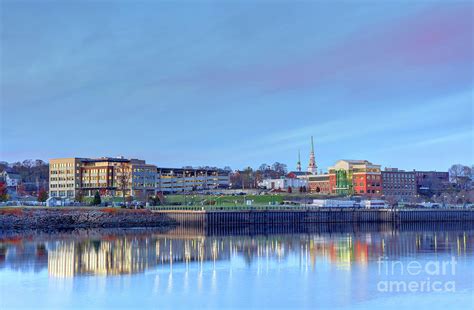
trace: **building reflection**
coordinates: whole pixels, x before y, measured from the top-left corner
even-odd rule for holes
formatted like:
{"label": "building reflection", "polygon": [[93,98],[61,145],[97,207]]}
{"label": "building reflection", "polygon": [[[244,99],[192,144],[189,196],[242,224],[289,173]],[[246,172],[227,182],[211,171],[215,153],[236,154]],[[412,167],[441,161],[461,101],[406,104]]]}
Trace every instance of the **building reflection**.
{"label": "building reflection", "polygon": [[65,235],[55,239],[34,237],[24,238],[9,238],[5,237],[0,239],[0,269],[7,268],[15,270],[32,270],[37,272],[47,268],[49,275],[53,277],[72,277],[80,275],[116,275],[140,273],[160,266],[164,267],[179,264],[189,265],[196,263],[226,261],[234,259],[241,259],[248,265],[262,260],[278,262],[287,261],[293,258],[314,270],[319,261],[344,269],[349,269],[356,265],[364,266],[382,256],[393,260],[426,252],[447,253],[457,256],[474,252],[474,230],[462,230],[419,232],[390,230],[380,232],[348,232],[344,233],[328,232],[305,234],[284,234],[248,236],[210,236],[193,232],[176,231],[165,234],[153,233],[134,233],[122,235],[106,234],[90,238]]}
{"label": "building reflection", "polygon": [[104,275],[112,275],[129,274],[141,272],[156,265],[156,255],[153,247],[148,245],[147,240],[141,240],[124,238],[115,240],[96,240],[80,242],[68,241],[61,241],[51,244],[48,253],[48,271],[51,276],[62,277],[69,277],[81,274]]}

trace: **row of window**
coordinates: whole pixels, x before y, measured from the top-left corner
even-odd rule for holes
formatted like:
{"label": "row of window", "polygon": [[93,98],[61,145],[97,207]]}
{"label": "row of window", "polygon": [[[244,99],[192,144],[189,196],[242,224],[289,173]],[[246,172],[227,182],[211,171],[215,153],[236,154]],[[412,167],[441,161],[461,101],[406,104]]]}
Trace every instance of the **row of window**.
{"label": "row of window", "polygon": [[[51,175],[62,174],[74,174],[74,170],[51,170],[50,173]],[[78,171],[77,173],[79,173]]]}
{"label": "row of window", "polygon": [[75,195],[74,191],[73,190],[69,190],[67,191],[51,191],[50,194],[53,197],[66,197],[64,196],[70,197],[74,197]]}
{"label": "row of window", "polygon": [[[367,190],[367,194],[379,194],[381,193],[380,190]],[[364,190],[360,190],[359,193],[364,194],[365,192]]]}
{"label": "row of window", "polygon": [[58,181],[74,181],[74,177],[72,176],[68,177],[51,177],[50,180],[51,182]]}
{"label": "row of window", "polygon": [[74,183],[63,183],[61,184],[50,184],[50,188],[74,188]]}
{"label": "row of window", "polygon": [[[54,164],[50,164],[50,168],[69,168],[74,167],[74,163],[52,163]],[[77,164],[78,168],[80,165],[81,164]]]}
{"label": "row of window", "polygon": [[396,185],[384,185],[384,189],[390,189],[394,188],[397,189],[402,188],[411,189],[415,189],[416,187],[417,186],[409,185],[398,184]]}

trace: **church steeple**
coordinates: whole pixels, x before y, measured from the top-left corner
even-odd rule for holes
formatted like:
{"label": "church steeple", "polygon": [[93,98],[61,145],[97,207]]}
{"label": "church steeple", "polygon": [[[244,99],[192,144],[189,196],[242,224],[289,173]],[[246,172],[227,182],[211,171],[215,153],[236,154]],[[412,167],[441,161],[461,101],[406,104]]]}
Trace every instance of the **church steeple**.
{"label": "church steeple", "polygon": [[317,173],[317,167],[315,159],[314,146],[313,136],[311,136],[311,149],[309,163],[307,171],[312,174],[316,175]]}
{"label": "church steeple", "polygon": [[298,149],[298,159],[296,167],[296,170],[299,172],[301,172],[302,168],[301,165],[300,152]]}

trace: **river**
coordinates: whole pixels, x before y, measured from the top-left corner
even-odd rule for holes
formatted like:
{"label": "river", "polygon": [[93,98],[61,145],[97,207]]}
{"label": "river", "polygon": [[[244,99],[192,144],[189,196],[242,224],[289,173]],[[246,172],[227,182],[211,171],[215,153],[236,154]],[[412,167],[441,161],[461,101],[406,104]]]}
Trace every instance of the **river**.
{"label": "river", "polygon": [[135,309],[159,308],[172,309],[232,308],[337,309],[351,308],[370,309],[472,309],[474,305],[474,224],[453,224],[446,225],[407,225],[400,227],[385,225],[323,225],[294,228],[288,227],[215,229],[211,230],[175,228],[168,231],[149,229],[81,229],[69,231],[0,232],[0,309],[44,309],[67,308],[90,309],[116,308]]}

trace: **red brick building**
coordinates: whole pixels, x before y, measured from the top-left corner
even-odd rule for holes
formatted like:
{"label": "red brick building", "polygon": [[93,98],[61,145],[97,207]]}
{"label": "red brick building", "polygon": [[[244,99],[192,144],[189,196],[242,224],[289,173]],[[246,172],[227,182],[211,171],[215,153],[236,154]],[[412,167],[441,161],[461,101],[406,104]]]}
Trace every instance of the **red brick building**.
{"label": "red brick building", "polygon": [[308,176],[308,181],[309,189],[311,193],[315,193],[323,195],[331,195],[330,175],[326,174],[322,174],[320,175],[314,175]]}
{"label": "red brick building", "polygon": [[372,197],[378,197],[382,196],[382,189],[381,166],[373,164],[366,160],[339,160],[334,166],[329,168],[329,178],[330,190],[332,194],[345,195],[358,195]]}

